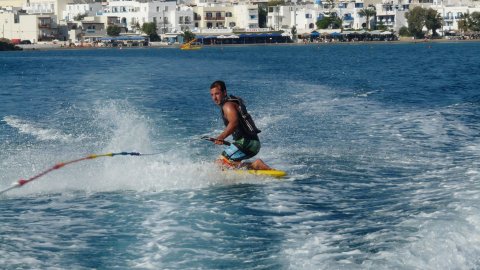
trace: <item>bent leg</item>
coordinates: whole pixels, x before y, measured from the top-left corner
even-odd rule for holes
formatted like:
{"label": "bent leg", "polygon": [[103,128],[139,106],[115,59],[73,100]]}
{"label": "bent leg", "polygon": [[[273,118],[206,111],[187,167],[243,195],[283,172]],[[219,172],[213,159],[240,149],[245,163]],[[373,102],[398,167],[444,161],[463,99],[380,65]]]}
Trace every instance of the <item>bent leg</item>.
{"label": "bent leg", "polygon": [[220,156],[215,162],[217,165],[223,168],[234,169],[234,168],[238,168],[243,164],[237,161],[230,160],[223,156]]}
{"label": "bent leg", "polygon": [[265,164],[261,159],[258,159],[256,160],[250,164],[248,165],[249,169],[258,170],[271,170],[272,168]]}

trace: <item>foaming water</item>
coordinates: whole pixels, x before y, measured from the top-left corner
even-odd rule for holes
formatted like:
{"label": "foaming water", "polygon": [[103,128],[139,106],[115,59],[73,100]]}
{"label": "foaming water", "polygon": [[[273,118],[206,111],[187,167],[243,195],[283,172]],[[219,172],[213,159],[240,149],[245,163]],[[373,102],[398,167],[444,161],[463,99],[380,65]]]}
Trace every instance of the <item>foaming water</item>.
{"label": "foaming water", "polygon": [[[13,191],[12,195],[23,196],[33,193],[60,193],[65,191],[106,192],[129,190],[134,191],[156,191],[192,188],[201,188],[211,185],[247,182],[251,182],[245,177],[233,174],[221,173],[219,169],[212,165],[212,159],[196,160],[189,157],[188,142],[184,145],[173,144],[175,147],[165,148],[165,140],[173,142],[174,138],[162,137],[157,139],[164,141],[157,148],[155,143],[152,139],[150,124],[148,119],[138,114],[127,102],[107,102],[94,111],[91,116],[93,125],[89,127],[99,133],[89,133],[95,143],[90,145],[89,153],[81,148],[86,145],[85,140],[74,140],[58,131],[47,129],[34,139],[41,141],[52,141],[52,143],[63,143],[64,148],[55,146],[53,151],[33,149],[25,149],[18,151],[16,156],[8,158],[4,163],[25,164],[30,164],[31,168],[21,170],[25,178],[35,175],[59,162],[64,162],[82,157],[72,153],[94,154],[113,153],[125,151],[142,153],[146,156],[126,156],[104,157],[73,164],[52,172],[18,190]],[[6,168],[2,183],[8,183],[8,176],[18,175],[17,167]],[[26,128],[29,132],[19,129],[20,133],[37,134],[34,128]],[[14,125],[19,121],[8,118],[9,125]]]}
{"label": "foaming water", "polygon": [[36,123],[27,121],[27,120],[20,119],[14,116],[5,116],[2,121],[3,121],[12,127],[18,129],[19,132],[23,134],[30,135],[41,141],[52,141],[71,142],[80,141],[85,138],[80,137],[76,138],[71,134],[65,134],[60,131],[55,129],[45,128],[39,127]]}
{"label": "foaming water", "polygon": [[[170,50],[131,50],[79,51],[77,59],[60,52],[41,52],[31,56],[47,60],[29,62],[31,69],[44,76],[62,60],[67,61],[80,80],[65,92],[48,85],[38,88],[40,102],[5,93],[6,105],[1,109],[0,135],[2,142],[0,186],[4,187],[18,178],[32,176],[60,161],[67,161],[94,153],[133,151],[155,155],[103,157],[66,166],[2,197],[0,245],[0,265],[10,268],[141,269],[430,269],[448,268],[475,269],[479,267],[479,176],[477,87],[476,44],[463,44],[376,46],[314,46],[226,48],[206,48],[194,54]],[[250,112],[261,130],[262,149],[258,157],[274,167],[288,171],[289,177],[282,181],[221,172],[211,164],[222,148],[198,139],[203,135],[214,136],[224,128],[208,96],[208,83],[219,78],[226,80],[229,92],[245,98]],[[469,55],[470,71],[458,71],[452,63]],[[389,59],[396,54],[405,56],[397,60],[405,69],[392,73]],[[427,72],[447,75],[430,82],[420,75]],[[8,72],[3,74],[7,85],[14,85]],[[461,91],[449,86],[453,82],[460,83]],[[424,56],[418,64],[412,53]],[[184,77],[185,67],[195,71]],[[91,84],[90,73],[99,84]],[[51,91],[56,92],[55,99],[50,101]],[[450,59],[438,62],[439,55]],[[21,87],[30,88],[28,79]],[[22,106],[36,110],[18,110]]]}

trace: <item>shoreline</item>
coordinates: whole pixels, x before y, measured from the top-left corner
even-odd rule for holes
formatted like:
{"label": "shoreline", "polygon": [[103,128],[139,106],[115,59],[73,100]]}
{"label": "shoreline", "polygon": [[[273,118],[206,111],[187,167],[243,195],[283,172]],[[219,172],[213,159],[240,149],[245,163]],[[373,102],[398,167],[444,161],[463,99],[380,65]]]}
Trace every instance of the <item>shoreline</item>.
{"label": "shoreline", "polygon": [[[206,48],[225,47],[232,47],[255,46],[318,46],[341,45],[356,45],[383,44],[387,45],[402,44],[423,44],[446,43],[465,43],[480,42],[480,39],[460,40],[437,39],[429,40],[421,40],[401,39],[394,41],[368,41],[346,42],[312,42],[304,43],[300,42],[294,43],[264,43],[242,44],[226,44],[204,45],[201,46]],[[129,47],[131,46],[115,47],[93,46],[81,46],[69,47],[62,44],[21,44],[19,45],[15,45],[26,51],[63,50],[74,50],[97,49],[140,49],[147,48],[170,49],[180,49],[181,44],[167,45],[143,46],[137,46]]]}

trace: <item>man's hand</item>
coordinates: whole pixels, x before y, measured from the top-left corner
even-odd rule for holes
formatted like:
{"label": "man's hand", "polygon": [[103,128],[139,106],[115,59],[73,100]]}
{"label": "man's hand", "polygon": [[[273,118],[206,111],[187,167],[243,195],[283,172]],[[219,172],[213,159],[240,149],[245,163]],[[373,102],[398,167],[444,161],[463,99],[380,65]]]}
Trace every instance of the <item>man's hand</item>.
{"label": "man's hand", "polygon": [[225,138],[225,137],[223,133],[221,134],[215,138],[215,139],[214,143],[218,145],[223,145],[225,141],[224,142]]}

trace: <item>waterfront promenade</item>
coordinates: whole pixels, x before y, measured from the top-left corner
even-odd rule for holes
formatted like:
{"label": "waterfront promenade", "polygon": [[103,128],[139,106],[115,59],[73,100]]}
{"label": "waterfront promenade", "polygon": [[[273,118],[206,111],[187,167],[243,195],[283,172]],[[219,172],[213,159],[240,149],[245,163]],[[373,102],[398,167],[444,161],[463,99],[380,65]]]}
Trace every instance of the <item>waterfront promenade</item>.
{"label": "waterfront promenade", "polygon": [[[480,39],[427,39],[415,40],[411,38],[400,38],[399,40],[389,41],[365,41],[343,42],[338,41],[328,42],[311,42],[303,43],[305,42],[285,43],[266,43],[244,44],[225,44],[203,45],[205,47],[232,47],[255,46],[317,46],[340,45],[369,44],[388,44],[417,43],[452,43],[475,42],[480,42]],[[148,46],[132,46],[134,47],[124,46],[118,47],[94,46],[90,44],[85,44],[82,46],[70,46],[66,43],[51,43],[43,42],[45,43],[27,44],[16,45],[24,50],[46,50],[91,49],[111,49],[144,48],[179,49],[181,44],[173,44],[169,45],[165,44],[156,44]]]}

